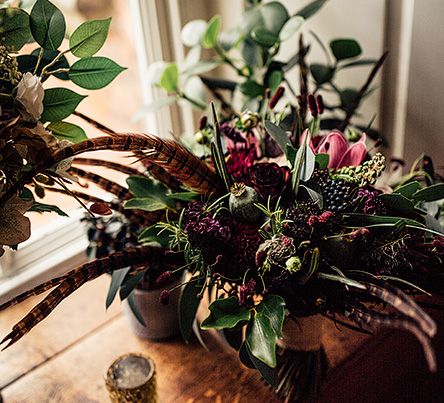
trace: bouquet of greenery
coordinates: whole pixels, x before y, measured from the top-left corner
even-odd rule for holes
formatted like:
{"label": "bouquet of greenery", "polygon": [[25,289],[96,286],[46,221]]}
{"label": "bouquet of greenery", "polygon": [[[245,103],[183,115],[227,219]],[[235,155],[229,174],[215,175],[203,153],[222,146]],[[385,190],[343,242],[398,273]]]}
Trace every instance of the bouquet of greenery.
{"label": "bouquet of greenery", "polygon": [[[44,83],[53,76],[64,82],[70,81],[82,88],[92,90],[104,88],[125,69],[106,57],[95,56],[106,40],[111,20],[92,20],[84,22],[69,36],[65,50],[61,50],[66,33],[65,19],[61,11],[48,0],[37,0],[29,13],[20,8],[1,6],[0,11],[0,197],[0,256],[3,252],[3,244],[13,247],[30,237],[30,220],[23,215],[27,211],[53,211],[66,216],[58,207],[42,203],[36,200],[44,197],[46,187],[57,183],[64,188],[67,180],[73,179],[67,172],[70,166],[70,159],[66,160],[71,144],[88,140],[84,130],[78,126],[65,121],[75,110],[85,96],[64,87],[45,88]],[[36,43],[31,53],[20,51],[24,46]],[[67,58],[69,54],[78,59],[70,65]],[[63,154],[65,158],[53,157]]]}
{"label": "bouquet of greenery", "polygon": [[[160,286],[185,269],[191,276],[182,288],[180,306],[180,325],[185,340],[190,339],[197,309],[206,291],[211,299],[210,314],[199,326],[203,329],[220,329],[239,354],[243,363],[259,370],[264,378],[286,399],[295,400],[316,394],[326,370],[326,359],[321,340],[322,332],[320,316],[359,331],[369,332],[380,325],[411,331],[422,344],[430,370],[436,370],[436,364],[430,340],[436,333],[436,324],[411,298],[418,293],[443,293],[442,264],[444,233],[436,217],[427,212],[428,203],[444,198],[444,185],[436,182],[434,172],[416,171],[393,189],[377,182],[385,167],[385,159],[381,153],[367,150],[364,133],[353,143],[348,142],[340,131],[319,132],[322,100],[309,95],[311,117],[308,128],[295,136],[279,127],[272,105],[263,116],[249,113],[219,124],[215,114],[212,125],[204,118],[201,122],[201,129],[213,134],[206,160],[199,159],[177,142],[146,135],[133,135],[131,140],[139,145],[138,155],[146,161],[147,171],[162,172],[157,176],[133,175],[128,178],[130,196],[126,194],[125,211],[137,213],[143,229],[139,236],[140,246],[126,246],[32,290],[3,305],[2,309],[51,288],[57,287],[2,340],[14,343],[51,312],[58,303],[82,285],[104,273],[116,272],[127,267],[124,286],[128,295],[153,262],[163,269],[155,281]],[[96,201],[95,212],[108,213],[107,209],[118,209],[110,203]],[[265,140],[269,134],[276,142],[271,156]],[[166,289],[161,293],[161,303],[167,304],[170,290]],[[168,184],[179,185],[173,191]]]}

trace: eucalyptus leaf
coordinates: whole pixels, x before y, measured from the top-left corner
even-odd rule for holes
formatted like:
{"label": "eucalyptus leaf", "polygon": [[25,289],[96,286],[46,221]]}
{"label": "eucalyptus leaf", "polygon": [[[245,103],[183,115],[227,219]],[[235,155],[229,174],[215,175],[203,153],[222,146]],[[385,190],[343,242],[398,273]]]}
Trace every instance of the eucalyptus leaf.
{"label": "eucalyptus leaf", "polygon": [[304,22],[305,21],[303,17],[299,15],[294,15],[296,16],[291,17],[285,24],[279,34],[279,37],[280,41],[285,41],[291,38],[302,26]]}
{"label": "eucalyptus leaf", "polygon": [[352,58],[359,56],[362,52],[362,49],[357,41],[353,39],[337,39],[330,42],[330,48],[337,61]]}
{"label": "eucalyptus leaf", "polygon": [[202,286],[198,285],[196,279],[192,279],[182,287],[181,292],[179,299],[179,320],[180,330],[184,341],[188,343],[190,339],[192,333],[193,323],[195,320],[196,313],[200,303],[201,299],[197,296],[201,290]]}
{"label": "eucalyptus leaf", "polygon": [[47,0],[37,0],[32,9],[30,15],[30,28],[33,36],[37,43],[45,49],[50,50],[57,50],[60,45],[61,45],[65,35],[66,27],[65,19],[61,11],[53,4]]}
{"label": "eucalyptus leaf", "polygon": [[438,184],[432,185],[417,191],[412,196],[412,198],[416,201],[422,201],[429,202],[444,199],[444,186],[443,182]]}
{"label": "eucalyptus leaf", "polygon": [[[287,153],[288,147],[288,146],[292,146],[287,133],[281,128],[270,121],[268,119],[265,123],[265,127],[268,133],[274,139],[281,149],[283,151]],[[288,153],[287,156],[288,158]]]}
{"label": "eucalyptus leaf", "polygon": [[338,282],[348,286],[363,290],[366,290],[366,286],[356,281],[343,276],[331,274],[322,273],[318,273],[317,275],[319,279],[327,280],[332,281]]}
{"label": "eucalyptus leaf", "polygon": [[145,274],[145,272],[140,272],[140,273],[133,275],[131,275],[127,274],[121,285],[119,292],[120,299],[123,301],[124,300],[129,296],[138,284],[142,281]]}
{"label": "eucalyptus leaf", "polygon": [[264,94],[265,90],[264,86],[263,86],[252,80],[250,80],[243,82],[239,87],[240,91],[245,95],[251,98],[255,98]]}
{"label": "eucalyptus leaf", "polygon": [[400,194],[407,198],[411,198],[415,192],[417,192],[420,188],[420,183],[417,181],[413,181],[398,187],[394,189],[393,193]]}
{"label": "eucalyptus leaf", "polygon": [[279,37],[275,34],[264,27],[260,26],[253,29],[250,34],[251,38],[257,43],[262,46],[265,47],[269,48],[273,46],[279,41]]}
{"label": "eucalyptus leaf", "polygon": [[0,45],[2,45],[13,51],[18,51],[28,42],[31,37],[31,32],[29,27],[30,21],[29,15],[25,11],[18,8],[13,8],[9,7],[0,9]]}
{"label": "eucalyptus leaf", "polygon": [[209,307],[210,314],[201,324],[201,328],[205,330],[208,329],[216,329],[233,328],[241,322],[244,321],[248,321],[250,317],[250,310],[240,306],[238,298],[234,296],[227,298],[216,299]]}
{"label": "eucalyptus leaf", "polygon": [[330,81],[333,78],[335,70],[331,67],[325,65],[319,64],[311,64],[310,67],[310,71],[316,83],[320,85]]}
{"label": "eucalyptus leaf", "polygon": [[128,273],[131,269],[131,267],[125,267],[127,268],[117,269],[119,270],[114,270],[111,275],[111,281],[110,285],[106,299],[105,305],[107,310],[109,308],[114,300],[121,285],[124,279]]}
{"label": "eucalyptus leaf", "polygon": [[298,11],[296,14],[304,18],[304,19],[308,19],[314,15],[324,6],[327,1],[328,0],[315,0],[310,3]]}
{"label": "eucalyptus leaf", "polygon": [[162,74],[159,82],[159,86],[168,92],[174,92],[177,90],[178,86],[179,73],[177,63],[169,63],[164,70]]}
{"label": "eucalyptus leaf", "polygon": [[212,49],[217,45],[218,39],[221,27],[221,18],[219,15],[215,15],[209,22],[205,32],[203,35],[201,42],[202,46],[207,49]]}
{"label": "eucalyptus leaf", "polygon": [[142,315],[141,314],[139,309],[137,306],[134,294],[133,292],[129,294],[127,298],[128,304],[132,312],[137,320],[141,325],[145,327],[147,326]]}
{"label": "eucalyptus leaf", "polygon": [[109,58],[103,57],[88,57],[79,60],[72,65],[69,71],[69,77],[74,83],[83,88],[93,90],[103,88],[116,78],[125,68],[119,65]]}
{"label": "eucalyptus leaf", "polygon": [[382,201],[386,207],[392,210],[397,211],[401,213],[411,213],[415,210],[415,206],[409,199],[404,196],[400,194],[393,193],[391,194],[383,194],[378,196],[378,199]]}
{"label": "eucalyptus leaf", "polygon": [[268,88],[270,88],[271,92],[275,92],[281,83],[283,79],[283,74],[281,70],[273,70],[268,77]]}
{"label": "eucalyptus leaf", "polygon": [[198,19],[190,21],[184,25],[181,31],[181,38],[182,42],[185,46],[192,47],[198,45],[201,41],[204,34],[207,28],[208,24],[207,22],[201,19]]}
{"label": "eucalyptus leaf", "polygon": [[373,225],[384,224],[395,225],[402,221],[409,225],[423,226],[422,224],[414,220],[401,217],[383,216],[373,215],[354,213],[347,213],[342,215],[343,220],[345,225],[355,227],[359,227]]}
{"label": "eucalyptus leaf", "polygon": [[201,61],[189,67],[181,73],[189,75],[198,75],[210,72],[219,66],[220,66],[221,62],[217,61]]}
{"label": "eucalyptus leaf", "polygon": [[55,137],[61,140],[67,140],[73,143],[78,143],[82,141],[87,140],[88,138],[84,130],[80,127],[74,124],[62,121],[59,121],[50,123],[47,127],[47,130],[51,131]]}
{"label": "eucalyptus leaf", "polygon": [[111,19],[111,18],[101,20],[92,20],[82,23],[71,35],[69,43],[71,52],[77,57],[81,58],[86,57],[91,57],[99,51],[103,45],[108,35]]}
{"label": "eucalyptus leaf", "polygon": [[50,88],[45,90],[44,98],[43,100],[44,110],[40,120],[44,121],[60,121],[71,115],[75,110],[79,103],[86,97],[66,88]]}

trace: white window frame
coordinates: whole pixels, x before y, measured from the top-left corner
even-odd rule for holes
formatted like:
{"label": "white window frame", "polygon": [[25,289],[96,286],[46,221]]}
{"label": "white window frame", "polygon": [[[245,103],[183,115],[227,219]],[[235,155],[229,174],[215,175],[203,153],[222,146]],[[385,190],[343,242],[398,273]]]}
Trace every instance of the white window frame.
{"label": "white window frame", "polygon": [[[85,252],[88,245],[85,226],[80,224],[80,219],[86,213],[82,208],[70,213],[70,218],[60,218],[55,222],[41,227],[33,231],[31,237],[19,246],[17,251],[6,250],[0,262],[0,304],[27,290],[32,288],[43,282],[67,272],[87,261]],[[130,0],[130,9],[132,16],[136,50],[140,75],[144,104],[148,104],[155,100],[165,96],[159,89],[152,88],[147,79],[147,70],[151,62],[159,60],[181,60],[183,56],[183,46],[174,39],[180,38],[181,25],[178,0]],[[176,105],[169,108],[164,108],[158,112],[149,114],[146,119],[146,128],[148,132],[166,136],[172,132],[181,134],[185,127],[192,128],[192,117],[191,110],[181,111]]]}

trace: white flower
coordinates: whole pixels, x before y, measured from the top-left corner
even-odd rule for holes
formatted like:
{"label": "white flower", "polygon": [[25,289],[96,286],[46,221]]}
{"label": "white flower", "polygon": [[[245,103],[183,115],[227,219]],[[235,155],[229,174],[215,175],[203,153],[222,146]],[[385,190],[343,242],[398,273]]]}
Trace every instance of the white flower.
{"label": "white flower", "polygon": [[43,111],[43,104],[44,90],[39,77],[29,72],[24,74],[17,87],[16,101],[23,107],[21,114],[24,119],[30,121],[38,121]]}

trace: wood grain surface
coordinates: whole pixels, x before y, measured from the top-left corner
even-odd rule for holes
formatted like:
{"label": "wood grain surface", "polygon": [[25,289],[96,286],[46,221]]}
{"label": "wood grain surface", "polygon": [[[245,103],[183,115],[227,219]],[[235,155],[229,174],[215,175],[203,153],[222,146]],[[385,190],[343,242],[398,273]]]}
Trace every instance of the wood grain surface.
{"label": "wood grain surface", "polygon": [[[242,366],[234,353],[221,345],[212,336],[205,337],[212,352],[207,352],[198,343],[185,344],[179,339],[161,342],[152,342],[139,339],[132,334],[118,303],[105,313],[104,302],[109,279],[101,278],[81,289],[65,302],[46,320],[10,349],[0,353],[0,388],[5,403],[64,402],[108,402],[103,377],[106,369],[117,356],[130,352],[142,352],[152,357],[156,364],[160,403],[223,402],[278,402],[275,396],[261,380],[257,373]],[[387,332],[371,337],[346,330],[338,331],[332,323],[327,329],[324,341],[332,369],[320,401],[329,402],[439,401],[439,384],[443,383],[442,372],[431,376],[426,370],[420,349],[412,336],[399,333]],[[34,298],[27,303],[12,308],[0,314],[0,331],[2,335],[40,298]],[[418,400],[418,395],[427,396],[426,400]],[[429,395],[424,395],[424,389],[421,385],[425,385]]]}

